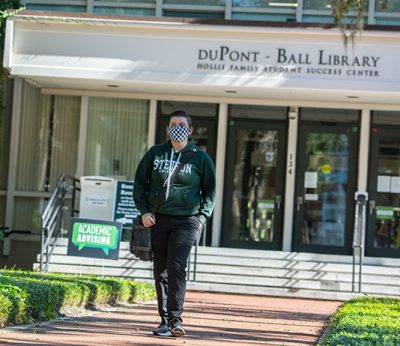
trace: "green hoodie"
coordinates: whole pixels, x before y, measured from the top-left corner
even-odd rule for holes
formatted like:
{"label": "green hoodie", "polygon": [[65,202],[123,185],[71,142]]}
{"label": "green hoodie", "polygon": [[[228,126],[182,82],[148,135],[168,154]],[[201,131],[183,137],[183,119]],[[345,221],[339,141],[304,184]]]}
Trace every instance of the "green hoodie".
{"label": "green hoodie", "polygon": [[183,215],[187,216],[196,215],[202,223],[211,216],[215,202],[215,168],[211,159],[207,153],[197,148],[191,141],[178,153],[174,152],[171,161],[171,155],[173,148],[169,140],[165,143],[153,146],[145,155],[140,162],[136,171],[133,194],[136,207],[142,215],[151,211],[164,184],[168,177],[169,168],[172,163],[171,170],[175,165],[179,156],[180,158],[178,164],[183,160],[185,154],[195,148],[196,152],[185,165],[176,177],[170,187],[167,200],[163,200],[158,208],[157,212],[161,214],[174,215]]}

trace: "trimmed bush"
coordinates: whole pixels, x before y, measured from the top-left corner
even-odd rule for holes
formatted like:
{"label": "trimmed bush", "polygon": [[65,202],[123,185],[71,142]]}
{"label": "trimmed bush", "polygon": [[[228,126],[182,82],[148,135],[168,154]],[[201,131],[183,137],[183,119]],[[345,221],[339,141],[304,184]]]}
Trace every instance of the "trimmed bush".
{"label": "trimmed bush", "polygon": [[146,300],[155,298],[155,291],[153,286],[147,283],[139,283],[129,280],[118,278],[102,278],[92,275],[79,276],[75,275],[52,274],[13,270],[0,270],[0,303],[4,301],[0,310],[0,327],[5,325],[26,323],[35,320],[46,320],[55,318],[62,308],[77,307],[86,307],[94,305],[113,304],[120,302],[132,302],[136,300]]}
{"label": "trimmed bush", "polygon": [[4,270],[0,272],[7,276],[18,277],[27,277],[46,280],[52,280],[70,282],[78,282],[88,287],[90,291],[90,294],[88,302],[93,305],[110,304],[114,304],[120,302],[132,302],[138,300],[147,300],[156,298],[154,287],[154,285],[146,282],[138,282],[131,280],[120,278],[110,278],[112,277],[103,278],[93,275],[78,275],[70,274],[46,273],[23,271],[12,271]]}
{"label": "trimmed bush", "polygon": [[27,303],[28,297],[28,293],[20,288],[10,284],[9,280],[4,278],[0,278],[0,291],[2,296],[6,297],[11,304],[10,308],[7,312],[6,319],[6,324],[22,324],[28,322]]}
{"label": "trimmed bush", "polygon": [[[67,275],[52,273],[47,274],[34,272],[20,271],[2,271],[3,274],[9,277],[18,278],[28,278],[32,280],[37,280],[55,283],[62,285],[69,288],[67,292],[66,305],[71,306],[75,306],[98,305],[104,304],[112,302],[113,290],[112,284],[109,280],[97,279],[96,277],[71,275]],[[83,296],[80,294],[78,286],[86,292]]]}
{"label": "trimmed bush", "polygon": [[[12,303],[7,296],[2,293],[1,291],[0,296],[0,328],[1,328],[7,325],[12,308]],[[2,287],[0,284],[0,289],[2,292]]]}
{"label": "trimmed bush", "polygon": [[33,319],[43,320],[56,317],[56,312],[62,307],[65,296],[65,288],[61,285],[47,281],[41,281],[30,278],[12,278],[5,278],[8,279],[10,285],[15,286],[26,292],[28,297],[27,300],[27,311],[29,316]]}
{"label": "trimmed bush", "polygon": [[129,283],[131,287],[131,298],[132,296],[131,302],[136,301],[144,301],[151,300],[156,298],[156,293],[154,287],[154,285],[147,282],[140,282],[130,281]]}
{"label": "trimmed bush", "polygon": [[371,345],[387,346],[400,345],[400,299],[380,298],[361,298],[353,300],[347,302],[341,306],[331,320],[330,325],[330,333],[326,337],[324,345],[344,345],[348,346]]}

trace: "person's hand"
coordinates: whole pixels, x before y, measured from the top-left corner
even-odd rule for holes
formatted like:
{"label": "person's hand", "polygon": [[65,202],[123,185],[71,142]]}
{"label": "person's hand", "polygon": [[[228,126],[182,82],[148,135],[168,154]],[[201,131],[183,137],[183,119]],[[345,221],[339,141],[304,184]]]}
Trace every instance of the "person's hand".
{"label": "person's hand", "polygon": [[155,217],[153,213],[147,213],[143,215],[142,216],[142,222],[145,227],[151,227],[155,225],[156,221]]}

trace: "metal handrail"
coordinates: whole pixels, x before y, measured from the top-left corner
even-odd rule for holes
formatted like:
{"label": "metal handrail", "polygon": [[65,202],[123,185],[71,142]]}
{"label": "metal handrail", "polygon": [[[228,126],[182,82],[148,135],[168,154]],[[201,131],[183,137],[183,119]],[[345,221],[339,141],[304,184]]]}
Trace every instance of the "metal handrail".
{"label": "metal handrail", "polygon": [[187,281],[196,281],[197,267],[198,247],[201,239],[203,248],[206,244],[207,222],[203,226],[200,230],[196,240],[195,239],[194,248],[195,248],[193,266],[193,275],[192,279],[190,276],[191,270],[191,257],[189,254],[187,273]]}
{"label": "metal handrail", "polygon": [[[64,213],[68,208],[65,203],[68,194],[72,189],[72,198],[71,217],[80,212],[75,207],[76,203],[77,191],[81,191],[79,186],[80,180],[74,177],[62,174],[59,179],[51,196],[45,208],[42,213],[41,220],[41,245],[40,268],[41,271],[48,271],[48,266],[57,241],[63,233],[64,229]],[[60,227],[56,228],[59,223]]]}
{"label": "metal handrail", "polygon": [[[365,225],[364,221],[367,196],[366,194],[359,194],[356,198],[356,213],[355,211],[356,219],[352,245],[353,249],[353,253],[352,274],[352,292],[356,292],[361,293],[362,289],[362,272],[364,252],[365,236]],[[357,264],[356,258],[358,254],[358,266],[359,270],[358,275],[358,288],[357,290],[356,273],[356,268]]]}

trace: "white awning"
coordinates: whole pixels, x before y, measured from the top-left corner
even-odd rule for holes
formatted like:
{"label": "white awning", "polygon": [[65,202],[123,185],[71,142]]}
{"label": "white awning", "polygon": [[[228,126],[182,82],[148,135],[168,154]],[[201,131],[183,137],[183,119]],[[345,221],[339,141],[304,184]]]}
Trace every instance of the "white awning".
{"label": "white awning", "polygon": [[244,98],[343,102],[356,99],[361,103],[400,104],[400,32],[369,31],[362,34],[362,39],[353,46],[344,47],[340,31],[335,29],[278,28],[187,24],[178,22],[157,22],[90,18],[68,17],[37,15],[32,14],[18,15],[8,19],[4,65],[10,69],[12,75],[25,78],[42,88],[72,89],[102,91],[109,90],[150,94],[168,94],[210,96],[236,95]]}

